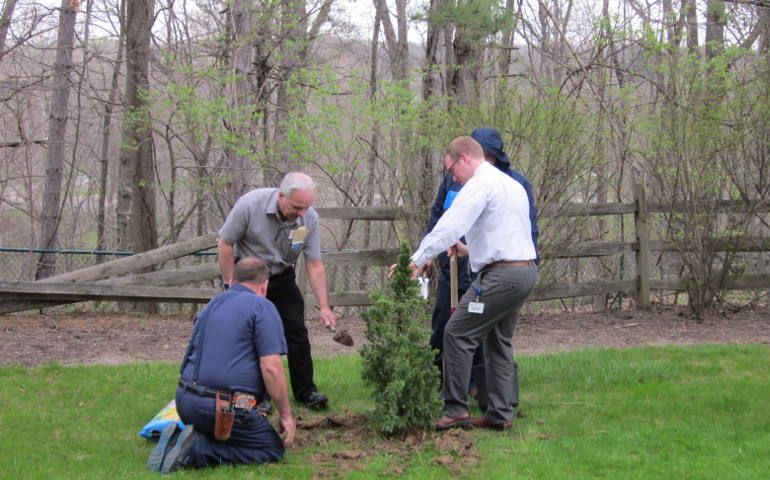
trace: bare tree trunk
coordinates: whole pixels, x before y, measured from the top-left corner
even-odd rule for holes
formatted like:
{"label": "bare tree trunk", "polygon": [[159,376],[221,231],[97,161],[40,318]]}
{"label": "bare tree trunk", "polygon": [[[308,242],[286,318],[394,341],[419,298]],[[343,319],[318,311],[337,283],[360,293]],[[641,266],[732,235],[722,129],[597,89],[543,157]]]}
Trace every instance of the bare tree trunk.
{"label": "bare tree trunk", "polygon": [[[118,91],[121,66],[123,62],[125,35],[125,18],[126,0],[121,0],[119,7],[119,21],[121,25],[117,48],[117,55],[114,66],[108,98],[103,107],[102,131],[100,157],[99,200],[97,222],[97,250],[105,250],[107,245],[106,238],[106,205],[108,193],[107,185],[109,170],[110,146],[112,116],[114,105]],[[101,263],[104,259],[97,255],[97,263]]]}
{"label": "bare tree trunk", "polygon": [[[76,9],[72,5],[71,0],[63,0],[60,10],[56,60],[54,68],[53,89],[49,118],[48,146],[45,189],[43,199],[41,232],[38,244],[40,249],[52,249],[56,247],[56,240],[61,211],[61,185],[63,174],[63,161],[66,129],[68,117],[67,110],[70,90],[72,63],[72,55],[74,42]],[[55,256],[44,252],[40,257],[36,274],[36,279],[46,278],[55,273]]]}
{"label": "bare tree trunk", "polygon": [[278,186],[283,176],[290,171],[297,169],[297,162],[293,157],[294,152],[288,141],[288,123],[291,106],[291,98],[287,89],[287,83],[290,79],[293,72],[300,67],[299,46],[306,32],[306,16],[304,0],[282,0],[281,4],[280,31],[284,41],[280,48],[281,53],[274,120],[273,150],[271,154],[272,160],[265,170],[264,175],[264,183],[268,186]]}
{"label": "bare tree trunk", "polygon": [[395,82],[399,83],[406,88],[408,88],[408,52],[407,30],[408,30],[406,7],[406,0],[396,0],[396,12],[397,30],[393,27],[388,9],[386,0],[374,0],[376,11],[376,15],[380,20],[386,40],[387,50],[391,65],[392,77]]}
{"label": "bare tree trunk", "polygon": [[770,50],[770,8],[756,7],[759,11],[760,32],[759,37],[760,38],[759,47],[760,52],[767,54]]}
{"label": "bare tree trunk", "polygon": [[[91,56],[90,49],[90,28],[92,19],[93,7],[93,2],[89,1],[86,5],[86,13],[83,27],[82,48],[82,62],[77,80],[76,101],[75,140],[71,152],[72,162],[73,166],[79,163],[80,153],[79,148],[82,131],[81,129],[83,114],[84,87],[88,85],[89,73],[89,63]],[[78,235],[78,230],[82,223],[78,221],[79,216],[70,217],[74,219],[71,222],[72,233],[70,238],[75,239]],[[95,182],[90,177],[88,197],[93,196],[93,186]],[[78,207],[75,211],[80,212],[83,202],[81,202]]]}
{"label": "bare tree trunk", "polygon": [[717,69],[722,68],[710,61],[721,55],[724,50],[725,37],[724,33],[727,20],[724,1],[720,0],[709,0],[707,6],[706,19],[706,34],[705,39],[706,61],[709,62],[707,72],[711,74],[709,80],[711,81],[710,90],[703,100],[706,105],[716,105],[722,102],[725,88],[724,76],[719,72],[713,74]]}
{"label": "bare tree trunk", "polygon": [[699,55],[698,25],[696,0],[682,0],[682,8],[686,10],[687,28],[687,48],[689,53],[695,55]]}
{"label": "bare tree trunk", "polygon": [[708,0],[706,16],[707,21],[706,26],[706,34],[705,38],[706,46],[706,59],[710,60],[720,55],[724,48],[724,32],[727,19],[724,1],[720,0]]}
{"label": "bare tree trunk", "polygon": [[200,236],[208,231],[207,211],[205,202],[206,190],[204,187],[208,181],[209,175],[207,167],[207,162],[210,154],[212,142],[212,138],[209,136],[204,147],[201,149],[196,145],[194,152],[194,157],[198,166],[196,170],[195,198],[196,206],[196,235]]}
{"label": "bare tree trunk", "polygon": [[514,0],[505,0],[505,11],[508,18],[510,19],[508,24],[503,32],[501,46],[502,52],[499,57],[498,68],[501,79],[505,79],[508,77],[512,60],[512,55],[514,48],[514,35],[517,23],[517,20],[514,15]]}
{"label": "bare tree trunk", "polygon": [[[610,129],[609,109],[605,107],[607,86],[611,72],[610,68],[598,69],[596,77],[596,91],[598,103],[597,122],[595,136],[595,148],[597,152],[602,152],[605,157],[610,155],[610,151],[605,140],[605,128]],[[609,0],[602,0],[602,18],[601,23],[603,27],[599,34],[599,42],[597,56],[602,65],[610,65],[610,50],[613,40],[613,34],[611,26],[611,19],[609,13]],[[594,169],[598,181],[596,189],[596,202],[607,203],[609,179],[606,178],[607,174],[606,163],[599,162]],[[595,240],[605,242],[607,226],[604,217],[596,217],[596,231]],[[607,279],[608,273],[604,267],[602,258],[597,258],[592,261],[594,265],[594,274],[597,279]],[[606,308],[606,295],[592,297],[592,307],[595,312]]]}
{"label": "bare tree trunk", "polygon": [[[446,29],[437,22],[429,21],[427,28],[427,37],[424,63],[422,69],[422,93],[423,101],[428,104],[428,108],[438,108],[438,100],[443,93],[446,79],[442,82],[443,72],[449,73],[446,63],[440,59],[440,46],[451,47],[451,43],[447,43]],[[423,148],[417,169],[419,180],[418,188],[421,193],[420,204],[427,206],[431,205],[433,193],[435,189],[433,174],[434,164],[440,161],[432,148]],[[444,4],[444,0],[430,0],[429,14],[433,15],[441,9]]]}
{"label": "bare tree trunk", "polygon": [[451,66],[454,72],[450,86],[450,91],[455,103],[465,105],[472,105],[478,103],[479,77],[478,78],[479,70],[477,62],[482,54],[478,44],[470,41],[468,33],[462,25],[456,25],[453,47],[454,56]]}
{"label": "bare tree trunk", "polygon": [[264,182],[265,186],[270,186],[277,187],[285,174],[298,168],[296,161],[292,159],[293,154],[293,150],[289,144],[287,135],[290,105],[291,99],[287,91],[286,84],[288,80],[287,72],[284,66],[284,72],[281,76],[276,99],[276,108],[274,117],[275,127],[273,138],[273,149],[271,154],[272,160],[265,170],[264,175]]}
{"label": "bare tree trunk", "polygon": [[[253,103],[250,99],[252,92],[251,84],[249,78],[253,68],[254,50],[252,25],[254,4],[247,0],[235,0],[232,2],[229,29],[231,33],[231,70],[236,78],[233,86],[230,100],[231,110],[230,118],[232,123],[226,127],[233,132],[235,137],[243,141],[251,137],[254,126],[250,113]],[[229,147],[226,149],[229,171],[227,177],[227,201],[231,207],[246,190],[247,180],[248,155],[239,152],[240,149]]]}
{"label": "bare tree trunk", "polygon": [[[378,84],[378,62],[379,40],[382,10],[377,8],[375,15],[370,54],[369,100],[373,103],[376,99]],[[367,160],[367,173],[365,187],[366,191],[364,198],[363,204],[369,206],[372,204],[374,196],[374,186],[376,182],[375,175],[377,160],[378,141],[380,133],[379,124],[375,124],[370,139],[370,153]],[[367,249],[371,248],[372,244],[372,220],[365,220],[363,228],[362,248]],[[368,268],[365,266],[360,266],[358,289],[366,292],[369,288],[368,275]]]}
{"label": "bare tree trunk", "polygon": [[257,25],[253,27],[255,34],[253,39],[254,49],[253,71],[254,83],[254,101],[256,113],[258,119],[256,128],[259,132],[262,158],[266,156],[270,142],[270,130],[271,112],[268,106],[270,97],[273,91],[274,87],[270,81],[270,77],[273,71],[274,53],[270,40],[273,30],[274,4],[270,3],[270,9],[260,15]]}
{"label": "bare tree trunk", "polygon": [[281,61],[278,76],[279,84],[276,99],[273,142],[274,150],[270,156],[271,160],[264,170],[264,183],[269,186],[277,186],[285,174],[298,168],[299,164],[294,151],[288,141],[289,114],[296,104],[301,104],[296,97],[290,95],[287,84],[293,75],[307,65],[307,61],[322,24],[327,22],[333,0],[324,0],[309,28],[305,0],[281,0],[280,35],[284,40],[281,46]]}
{"label": "bare tree trunk", "polygon": [[[127,13],[130,22],[132,3],[137,5],[134,17],[137,21],[134,48],[127,49],[127,64],[131,73],[127,73],[127,92],[126,97],[132,114],[136,116],[134,144],[137,148],[135,152],[136,168],[133,185],[131,220],[132,247],[135,253],[157,248],[155,173],[155,157],[150,115],[145,95],[149,87],[149,72],[150,38],[154,15],[154,0],[129,1]],[[133,57],[130,61],[129,56]]]}
{"label": "bare tree trunk", "polygon": [[[435,71],[440,65],[438,54],[442,28],[435,23],[429,21],[427,27],[427,36],[425,58],[422,70],[422,94],[423,100],[428,101],[441,94],[438,87],[441,86],[439,74]],[[439,7],[441,0],[430,0],[430,8],[429,12],[434,13]]]}
{"label": "bare tree trunk", "polygon": [[144,251],[155,246],[157,240],[155,212],[154,171],[152,141],[149,115],[144,94],[149,86],[148,80],[150,31],[153,20],[154,0],[132,0],[127,2],[126,33],[126,111],[123,128],[123,138],[120,159],[120,179],[118,211],[118,244],[121,249],[132,249],[136,252]]}
{"label": "bare tree trunk", "polygon": [[[129,247],[135,253],[151,250],[157,247],[157,230],[155,196],[155,166],[150,115],[145,95],[149,87],[149,53],[151,29],[154,18],[154,0],[131,0],[127,2],[126,19],[126,112],[123,124],[123,137],[120,158],[120,177],[119,200],[129,200],[130,208],[123,202],[123,210],[118,212],[118,244],[123,248]],[[153,305],[146,310],[156,310]]]}
{"label": "bare tree trunk", "polygon": [[540,28],[540,40],[539,44],[540,56],[539,67],[540,75],[549,78],[553,78],[553,73],[548,67],[550,60],[546,58],[546,53],[550,50],[551,46],[550,19],[548,9],[544,2],[540,1],[538,3],[538,17]]}
{"label": "bare tree trunk", "polygon": [[662,7],[663,19],[665,31],[665,35],[666,41],[671,49],[674,47],[673,41],[675,36],[674,31],[674,26],[673,17],[674,13],[672,0],[662,0]]}
{"label": "bare tree trunk", "polygon": [[11,21],[15,7],[17,3],[17,0],[6,0],[0,18],[0,59],[2,58],[5,52],[5,46],[6,40],[11,23]]}
{"label": "bare tree trunk", "polygon": [[[488,33],[480,31],[479,27],[468,23],[470,19],[464,18],[458,18],[453,25],[454,35],[452,41],[451,51],[447,51],[447,70],[452,72],[451,77],[448,73],[448,91],[456,105],[473,105],[478,103],[479,97],[479,82],[480,64],[483,54],[481,39]],[[468,3],[468,0],[458,0],[458,4],[463,3]]]}

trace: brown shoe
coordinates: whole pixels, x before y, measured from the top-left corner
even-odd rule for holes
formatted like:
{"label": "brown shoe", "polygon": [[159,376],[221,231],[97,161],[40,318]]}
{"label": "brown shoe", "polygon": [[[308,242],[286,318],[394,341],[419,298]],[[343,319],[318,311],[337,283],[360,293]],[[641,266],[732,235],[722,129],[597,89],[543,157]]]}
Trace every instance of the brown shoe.
{"label": "brown shoe", "polygon": [[435,430],[444,430],[457,427],[461,427],[469,425],[471,421],[470,413],[467,412],[455,417],[444,416],[436,420],[434,426]]}
{"label": "brown shoe", "polygon": [[497,423],[489,420],[485,417],[479,417],[471,420],[471,425],[476,428],[484,428],[502,431],[512,428],[512,422],[507,422]]}

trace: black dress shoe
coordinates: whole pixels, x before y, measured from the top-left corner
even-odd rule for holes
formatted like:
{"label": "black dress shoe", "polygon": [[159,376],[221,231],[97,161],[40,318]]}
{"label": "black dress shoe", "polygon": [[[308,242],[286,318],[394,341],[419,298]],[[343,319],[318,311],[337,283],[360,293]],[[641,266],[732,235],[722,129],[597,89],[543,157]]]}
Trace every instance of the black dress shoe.
{"label": "black dress shoe", "polygon": [[306,396],[297,401],[305,406],[312,409],[321,409],[326,407],[328,400],[328,396],[324,395],[317,392],[312,392]]}

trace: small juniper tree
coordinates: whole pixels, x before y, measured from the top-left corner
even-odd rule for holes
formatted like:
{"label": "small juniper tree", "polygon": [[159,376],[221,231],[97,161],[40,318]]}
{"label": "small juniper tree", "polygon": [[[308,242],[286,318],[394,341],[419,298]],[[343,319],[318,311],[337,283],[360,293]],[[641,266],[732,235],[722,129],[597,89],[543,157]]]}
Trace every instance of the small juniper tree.
{"label": "small juniper tree", "polygon": [[419,295],[417,282],[410,278],[409,257],[410,248],[407,242],[402,242],[396,268],[390,284],[392,292],[391,297],[375,291],[372,296],[373,306],[361,314],[366,322],[366,336],[369,343],[361,351],[363,362],[362,378],[372,389],[376,408],[372,421],[381,434],[389,434],[414,428],[425,428],[432,424],[433,420],[441,414],[442,403],[439,396],[439,371],[433,363],[434,354],[429,347],[428,316],[425,312],[425,302]]}

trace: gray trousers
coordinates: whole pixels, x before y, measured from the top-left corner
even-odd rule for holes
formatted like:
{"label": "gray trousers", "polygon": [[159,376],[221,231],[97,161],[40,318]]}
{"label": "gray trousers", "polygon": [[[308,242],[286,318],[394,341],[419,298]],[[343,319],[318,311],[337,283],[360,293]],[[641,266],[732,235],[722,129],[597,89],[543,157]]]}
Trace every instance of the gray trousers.
{"label": "gray trousers", "polygon": [[[445,412],[450,418],[469,412],[467,394],[474,353],[479,344],[483,344],[485,355],[486,381],[489,398],[486,417],[494,423],[511,422],[513,418],[512,397],[512,385],[514,372],[512,340],[516,319],[522,306],[533,289],[537,280],[537,266],[528,267],[498,266],[483,269],[462,298],[455,312],[448,321],[444,335],[443,380],[442,394],[445,404]],[[469,303],[476,301],[484,304],[483,314],[468,312]]]}

